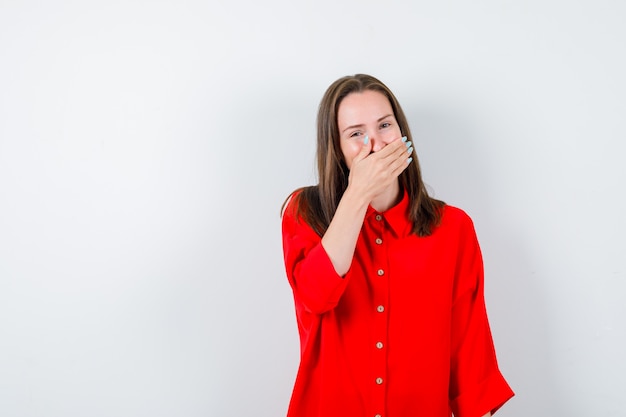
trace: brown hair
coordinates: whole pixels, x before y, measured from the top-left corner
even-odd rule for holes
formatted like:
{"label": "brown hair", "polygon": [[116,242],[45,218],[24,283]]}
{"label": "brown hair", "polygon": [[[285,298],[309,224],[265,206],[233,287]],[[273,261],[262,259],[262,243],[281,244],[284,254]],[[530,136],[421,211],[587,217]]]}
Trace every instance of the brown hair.
{"label": "brown hair", "polygon": [[[325,233],[334,215],[340,200],[348,185],[349,172],[340,147],[337,117],[339,106],[343,99],[350,94],[369,90],[380,92],[389,100],[402,134],[412,141],[409,125],[402,109],[396,98],[387,86],[374,77],[363,74],[341,77],[329,86],[320,103],[317,118],[317,168],[319,179],[318,185],[300,188],[294,191],[283,204],[283,208],[292,196],[296,215],[301,218],[321,236]],[[409,205],[407,216],[413,224],[412,232],[420,236],[428,236],[440,222],[444,203],[429,196],[422,180],[417,156],[413,150],[413,162],[399,175],[400,185],[408,193]]]}

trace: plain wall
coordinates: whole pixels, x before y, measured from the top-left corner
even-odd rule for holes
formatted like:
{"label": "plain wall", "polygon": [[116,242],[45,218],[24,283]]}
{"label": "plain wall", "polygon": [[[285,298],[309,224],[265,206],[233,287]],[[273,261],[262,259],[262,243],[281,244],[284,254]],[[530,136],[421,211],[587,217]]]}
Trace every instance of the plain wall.
{"label": "plain wall", "polygon": [[1,1],[0,6],[0,417],[155,416],[279,416],[285,414],[300,355],[291,293],[283,270],[279,210],[284,198],[296,187],[314,183],[315,113],[325,88],[338,77],[363,71],[379,77],[396,93],[410,121],[425,180],[435,196],[466,210],[473,217],[485,259],[487,304],[501,369],[517,395],[498,413],[503,416],[622,416],[626,407],[625,211],[626,95],[626,2],[603,0],[447,1],[172,1]]}

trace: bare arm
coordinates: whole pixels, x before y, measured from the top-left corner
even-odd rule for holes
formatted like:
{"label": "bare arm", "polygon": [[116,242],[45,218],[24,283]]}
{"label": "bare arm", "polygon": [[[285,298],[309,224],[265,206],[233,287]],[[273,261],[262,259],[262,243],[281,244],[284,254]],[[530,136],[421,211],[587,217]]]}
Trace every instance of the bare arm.
{"label": "bare arm", "polygon": [[404,142],[398,139],[379,151],[370,155],[371,143],[364,143],[361,151],[353,161],[349,178],[349,184],[338,206],[334,216],[321,242],[331,261],[337,273],[342,276],[346,274],[350,267],[358,238],[368,206],[375,197],[384,191],[396,181],[401,172],[406,168],[408,156]]}

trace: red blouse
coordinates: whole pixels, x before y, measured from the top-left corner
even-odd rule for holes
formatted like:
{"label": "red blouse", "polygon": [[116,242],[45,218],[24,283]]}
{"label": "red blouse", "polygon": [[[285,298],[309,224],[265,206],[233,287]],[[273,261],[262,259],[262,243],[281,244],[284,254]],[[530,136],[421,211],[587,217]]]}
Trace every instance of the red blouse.
{"label": "red blouse", "polygon": [[407,217],[408,199],[406,192],[403,201],[381,214],[368,207],[350,269],[343,279],[336,273],[318,235],[303,220],[295,218],[294,203],[289,204],[283,216],[283,242],[286,271],[294,296],[301,347],[301,360],[287,417],[451,417],[481,417],[489,411],[494,412],[514,395],[498,368],[483,297],[483,267],[481,254],[471,219],[459,208],[445,206],[442,222],[429,237],[419,237],[413,234]]}

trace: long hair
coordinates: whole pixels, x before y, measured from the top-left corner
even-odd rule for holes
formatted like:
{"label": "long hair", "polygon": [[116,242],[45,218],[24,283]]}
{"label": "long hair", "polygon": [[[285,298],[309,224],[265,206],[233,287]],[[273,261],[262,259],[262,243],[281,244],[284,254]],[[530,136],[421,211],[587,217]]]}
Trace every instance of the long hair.
{"label": "long hair", "polygon": [[[390,102],[395,118],[399,125],[402,134],[412,141],[412,137],[406,117],[398,101],[389,88],[376,78],[363,74],[342,77],[329,86],[320,103],[317,118],[317,169],[320,182],[316,185],[297,189],[288,197],[283,206],[292,198],[296,216],[302,219],[308,224],[322,237],[334,216],[340,200],[348,185],[349,171],[340,147],[337,115],[340,104],[345,97],[352,93],[367,91],[375,91],[383,94]],[[413,225],[412,232],[420,236],[428,236],[440,222],[444,203],[429,196],[422,179],[417,156],[413,150],[413,161],[399,176],[400,186],[408,193],[409,205],[407,216]]]}

